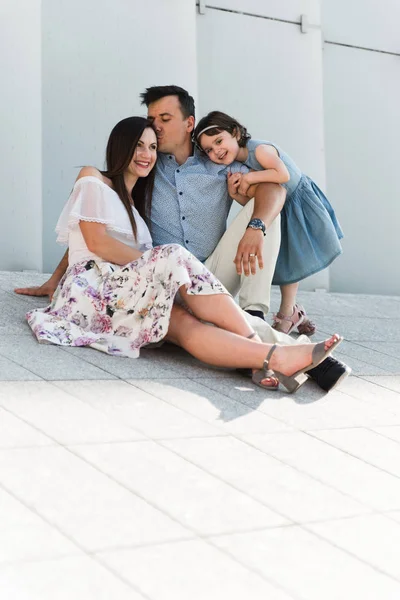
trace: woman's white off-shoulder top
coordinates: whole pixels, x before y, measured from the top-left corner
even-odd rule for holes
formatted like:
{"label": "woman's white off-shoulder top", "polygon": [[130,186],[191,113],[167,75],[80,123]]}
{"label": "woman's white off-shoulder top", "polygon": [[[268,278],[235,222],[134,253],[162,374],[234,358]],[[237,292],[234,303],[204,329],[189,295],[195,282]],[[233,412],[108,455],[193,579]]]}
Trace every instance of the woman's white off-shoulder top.
{"label": "woman's white off-shoulder top", "polygon": [[133,248],[143,252],[153,247],[150,232],[145,222],[134,206],[131,206],[137,227],[137,237],[135,241],[127,212],[117,193],[101,180],[93,176],[86,176],[81,178],[76,182],[69,198],[59,218],[56,228],[58,242],[69,246],[69,266],[87,259],[98,258],[87,247],[79,226],[79,221],[95,222],[105,224],[109,235]]}

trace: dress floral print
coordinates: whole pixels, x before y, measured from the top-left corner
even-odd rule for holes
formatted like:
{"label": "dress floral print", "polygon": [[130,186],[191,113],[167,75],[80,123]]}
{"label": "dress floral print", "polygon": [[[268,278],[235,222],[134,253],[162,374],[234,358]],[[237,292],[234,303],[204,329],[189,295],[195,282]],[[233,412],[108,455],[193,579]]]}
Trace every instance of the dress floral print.
{"label": "dress floral print", "polygon": [[96,258],[79,262],[70,266],[61,281],[49,306],[43,309],[35,309],[27,314],[28,322],[39,342],[70,346],[89,346],[110,354],[137,358],[141,347],[161,341],[167,333],[172,307],[181,286],[185,285],[188,294],[196,295],[223,294],[228,293],[221,283],[192,255],[184,248],[174,243],[149,249],[137,260],[124,266],[118,266]]}

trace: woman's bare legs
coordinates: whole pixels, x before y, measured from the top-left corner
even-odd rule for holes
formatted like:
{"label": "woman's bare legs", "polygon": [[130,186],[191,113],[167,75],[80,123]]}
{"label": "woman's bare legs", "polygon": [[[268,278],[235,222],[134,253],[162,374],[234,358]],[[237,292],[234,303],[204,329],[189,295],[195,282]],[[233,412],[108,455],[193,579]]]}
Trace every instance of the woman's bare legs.
{"label": "woman's bare legs", "polygon": [[197,318],[215,325],[220,328],[245,337],[249,336],[253,331],[240,307],[236,304],[231,296],[227,294],[199,295],[192,295],[187,293],[185,286],[181,286],[180,293],[183,300]]}
{"label": "woman's bare legs", "polygon": [[[235,368],[241,367],[257,369],[262,369],[264,361],[272,345],[253,341],[234,333],[201,322],[179,305],[174,305],[172,310],[168,333],[166,339],[182,347],[198,359],[211,365]],[[289,376],[312,363],[312,352],[315,344],[298,344],[300,345],[278,346],[270,359],[270,368],[278,370]],[[338,336],[333,336],[325,341],[325,350],[329,349],[336,340]]]}

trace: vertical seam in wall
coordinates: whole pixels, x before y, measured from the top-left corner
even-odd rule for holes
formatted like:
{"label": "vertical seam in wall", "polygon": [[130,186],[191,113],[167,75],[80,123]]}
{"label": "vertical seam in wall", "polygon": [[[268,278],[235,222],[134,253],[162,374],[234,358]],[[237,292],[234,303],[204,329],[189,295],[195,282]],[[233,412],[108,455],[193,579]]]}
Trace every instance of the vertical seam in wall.
{"label": "vertical seam in wall", "polygon": [[43,3],[40,1],[40,18],[39,22],[40,36],[40,117],[40,170],[40,196],[41,206],[40,217],[41,215],[40,224],[40,238],[41,242],[40,265],[40,271],[43,272],[44,268],[44,250],[43,246],[44,234],[44,216],[43,193],[43,120],[43,16],[42,18],[43,10]]}

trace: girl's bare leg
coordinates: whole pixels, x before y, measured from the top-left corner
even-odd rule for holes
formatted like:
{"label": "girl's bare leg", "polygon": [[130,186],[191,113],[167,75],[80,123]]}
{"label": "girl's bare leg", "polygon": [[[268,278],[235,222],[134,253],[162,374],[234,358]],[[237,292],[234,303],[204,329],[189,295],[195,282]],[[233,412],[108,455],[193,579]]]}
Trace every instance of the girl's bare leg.
{"label": "girl's bare leg", "polygon": [[[228,331],[202,323],[182,307],[174,305],[172,310],[168,333],[166,339],[182,347],[198,359],[211,365],[233,368],[241,367],[257,369],[262,369],[264,361],[272,345],[254,341]],[[272,356],[270,362],[270,368],[279,370],[286,375],[290,375],[312,363],[312,352],[315,344],[298,344],[300,345],[278,346]],[[330,348],[337,338],[333,336],[325,341],[325,349]]]}
{"label": "girl's bare leg", "polygon": [[281,302],[279,312],[286,316],[292,316],[294,308],[296,301],[296,297],[299,285],[299,283],[291,283],[293,284],[282,285],[280,286],[281,296]]}

